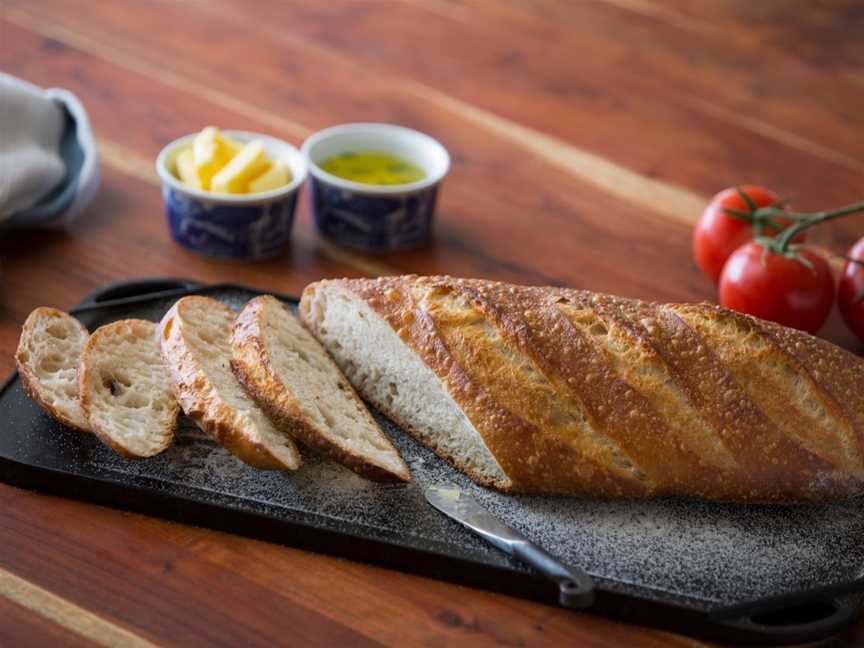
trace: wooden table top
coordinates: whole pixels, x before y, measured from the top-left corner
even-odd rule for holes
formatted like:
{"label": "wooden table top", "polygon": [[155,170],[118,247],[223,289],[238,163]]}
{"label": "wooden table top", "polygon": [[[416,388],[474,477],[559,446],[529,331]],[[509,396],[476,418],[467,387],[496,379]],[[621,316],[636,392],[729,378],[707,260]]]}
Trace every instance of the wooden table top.
{"label": "wooden table top", "polygon": [[[73,90],[89,110],[102,158],[103,183],[95,200],[70,233],[4,232],[0,241],[0,370],[10,372],[20,325],[32,307],[45,304],[67,309],[101,284],[137,276],[183,276],[207,282],[236,281],[290,294],[322,277],[408,273],[440,273],[586,288],[642,298],[683,301],[714,298],[713,288],[696,270],[690,255],[690,229],[711,193],[740,182],[764,183],[806,210],[860,201],[864,179],[864,52],[860,45],[864,17],[856,1],[582,0],[455,0],[135,2],[131,0],[4,0],[0,6],[1,69],[36,83]],[[0,646],[295,645],[460,645],[707,646],[688,638],[275,545],[0,486]],[[218,263],[199,258],[171,243],[152,163],[164,143],[209,124],[271,133],[297,144],[316,129],[346,121],[384,121],[415,127],[442,140],[454,160],[441,197],[434,243],[419,251],[375,257],[345,251],[317,237],[303,200],[289,255],[261,264]],[[825,226],[818,240],[841,251],[864,230],[860,220]],[[828,336],[848,346],[852,340],[835,325]],[[864,641],[861,626],[847,637]]]}

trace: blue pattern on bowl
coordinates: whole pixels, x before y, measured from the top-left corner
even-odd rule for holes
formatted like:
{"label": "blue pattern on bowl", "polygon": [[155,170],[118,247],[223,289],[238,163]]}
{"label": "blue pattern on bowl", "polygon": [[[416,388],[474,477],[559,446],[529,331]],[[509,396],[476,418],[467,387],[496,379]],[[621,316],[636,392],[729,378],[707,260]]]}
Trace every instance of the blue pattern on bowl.
{"label": "blue pattern on bowl", "polygon": [[260,204],[242,205],[223,204],[203,201],[163,184],[163,196],[171,234],[178,243],[191,250],[210,257],[241,259],[262,259],[275,256],[285,251],[289,243],[297,197],[296,191],[280,199]]}
{"label": "blue pattern on bowl", "polygon": [[414,248],[425,242],[430,236],[438,189],[438,185],[407,195],[370,195],[332,186],[310,175],[311,201],[316,225],[321,233],[338,244],[368,251],[385,251]]}

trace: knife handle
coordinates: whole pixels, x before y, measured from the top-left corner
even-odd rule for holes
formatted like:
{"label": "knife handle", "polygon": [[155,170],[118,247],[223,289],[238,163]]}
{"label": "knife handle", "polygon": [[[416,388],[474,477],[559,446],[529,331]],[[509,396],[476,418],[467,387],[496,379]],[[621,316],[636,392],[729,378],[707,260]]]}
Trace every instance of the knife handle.
{"label": "knife handle", "polygon": [[557,584],[559,588],[559,604],[564,607],[578,609],[583,609],[592,605],[594,600],[593,582],[590,576],[579,568],[567,566],[538,546],[528,541],[512,543],[512,555],[531,566],[543,575]]}

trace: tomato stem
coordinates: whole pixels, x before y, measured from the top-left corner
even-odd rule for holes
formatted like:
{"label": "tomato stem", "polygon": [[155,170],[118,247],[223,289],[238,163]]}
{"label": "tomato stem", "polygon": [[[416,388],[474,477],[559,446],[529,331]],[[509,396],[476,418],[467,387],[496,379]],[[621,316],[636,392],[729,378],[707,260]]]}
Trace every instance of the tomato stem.
{"label": "tomato stem", "polygon": [[735,190],[750,210],[751,214],[757,210],[758,206],[751,196],[747,193],[740,187],[736,186]]}
{"label": "tomato stem", "polygon": [[[780,253],[786,253],[792,240],[801,232],[810,227],[831,220],[845,216],[864,211],[864,202],[852,204],[836,210],[827,210],[818,212],[811,214],[793,214],[799,218],[798,222],[782,232],[777,241]],[[754,217],[759,218],[755,214]]]}
{"label": "tomato stem", "polygon": [[[785,226],[767,217],[758,219],[754,218],[755,210],[750,212],[746,212],[732,208],[724,208],[723,211],[729,216],[734,218],[751,224],[755,229],[757,226],[766,225],[781,231]],[[781,210],[777,213],[786,213]],[[756,236],[758,238],[758,232]]]}
{"label": "tomato stem", "polygon": [[[827,210],[811,213],[794,212],[786,210],[786,201],[779,201],[771,205],[759,207],[753,198],[739,186],[734,188],[749,210],[725,208],[724,212],[730,217],[749,222],[752,226],[755,240],[768,251],[799,260],[805,265],[810,266],[791,246],[795,238],[806,229],[827,221],[864,211],[864,202],[854,203],[835,210]],[[766,236],[764,231],[767,226],[780,232],[774,236]]]}
{"label": "tomato stem", "polygon": [[[797,256],[790,249],[791,243],[800,233],[809,228],[827,221],[864,211],[864,202],[856,203],[834,210],[825,210],[813,213],[805,213],[791,212],[775,206],[760,207],[750,213],[754,228],[754,233],[759,238],[764,240],[760,241],[774,252],[786,256]],[[774,238],[765,240],[762,235],[763,224],[770,223],[773,227],[774,223],[770,218],[776,216],[795,221]]]}

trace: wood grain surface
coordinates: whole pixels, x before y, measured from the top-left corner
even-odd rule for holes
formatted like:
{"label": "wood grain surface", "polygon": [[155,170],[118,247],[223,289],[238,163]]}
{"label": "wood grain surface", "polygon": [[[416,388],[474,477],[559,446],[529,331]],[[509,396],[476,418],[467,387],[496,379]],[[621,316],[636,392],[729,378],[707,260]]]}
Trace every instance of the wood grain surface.
{"label": "wood grain surface", "polygon": [[[20,323],[38,304],[69,308],[101,284],[137,276],[182,276],[207,282],[236,281],[290,294],[321,277],[440,273],[586,288],[642,298],[682,301],[714,299],[714,292],[690,259],[690,229],[710,195],[731,183],[765,183],[806,211],[861,200],[864,183],[864,13],[856,0],[576,0],[317,0],[234,2],[227,0],[0,0],[0,69],[45,87],[65,87],[78,95],[90,114],[102,158],[103,184],[93,203],[70,232],[0,232],[0,371],[11,371]],[[706,642],[279,546],[0,486],[0,646],[535,645],[633,646],[708,646]],[[391,121],[426,131],[446,144],[454,161],[440,201],[434,241],[419,251],[370,257],[343,250],[316,236],[304,198],[299,209],[291,251],[281,259],[259,264],[220,263],[196,257],[171,242],[165,224],[153,159],[164,143],[209,124],[270,133],[295,144],[322,127],[348,121]],[[827,225],[813,238],[840,252],[864,232],[864,217]],[[848,348],[861,350],[835,318],[823,335]],[[863,642],[864,628],[828,643]]]}

